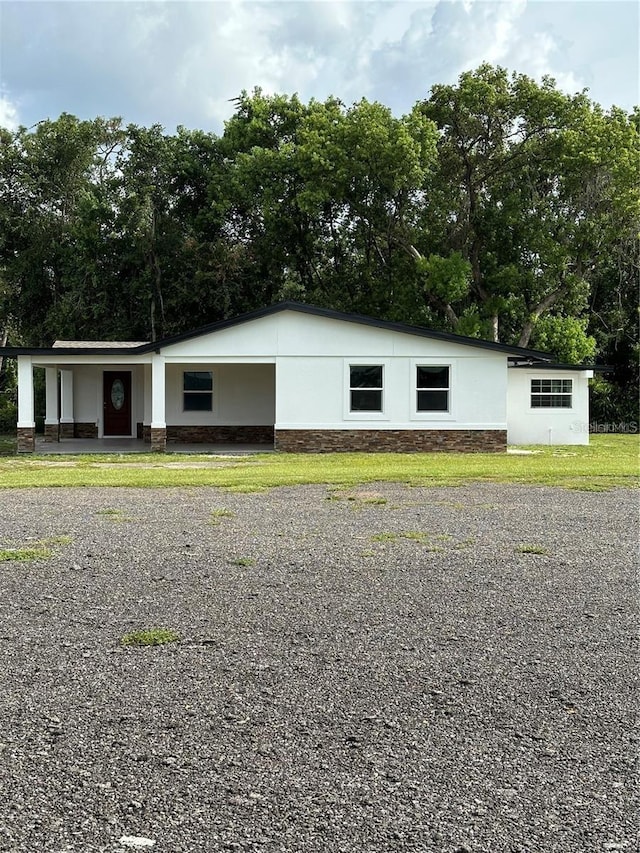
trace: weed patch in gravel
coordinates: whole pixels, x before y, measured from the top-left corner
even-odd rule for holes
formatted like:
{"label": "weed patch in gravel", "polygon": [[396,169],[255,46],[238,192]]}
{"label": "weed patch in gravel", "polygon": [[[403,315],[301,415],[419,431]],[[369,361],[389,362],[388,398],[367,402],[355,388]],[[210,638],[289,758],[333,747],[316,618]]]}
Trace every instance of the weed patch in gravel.
{"label": "weed patch in gravel", "polygon": [[177,642],[180,640],[180,635],[176,632],[170,629],[160,628],[150,628],[129,632],[122,636],[120,642],[124,646],[154,646]]}

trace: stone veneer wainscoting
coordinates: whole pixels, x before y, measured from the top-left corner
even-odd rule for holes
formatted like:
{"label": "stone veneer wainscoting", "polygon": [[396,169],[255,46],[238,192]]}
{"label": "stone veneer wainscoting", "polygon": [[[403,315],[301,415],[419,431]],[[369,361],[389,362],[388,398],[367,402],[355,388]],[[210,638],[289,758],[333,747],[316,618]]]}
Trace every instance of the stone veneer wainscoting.
{"label": "stone veneer wainscoting", "polygon": [[59,423],[53,424],[44,424],[44,441],[47,443],[53,443],[59,441]]}
{"label": "stone veneer wainscoting", "polygon": [[150,428],[151,450],[153,452],[165,452],[166,448],[166,428]]}
{"label": "stone veneer wainscoting", "polygon": [[17,453],[33,453],[35,450],[35,428],[23,428],[17,427]]}
{"label": "stone veneer wainscoting", "polygon": [[79,439],[98,439],[98,428],[96,423],[87,423],[77,422],[73,424],[73,437]]}
{"label": "stone veneer wainscoting", "polygon": [[167,442],[194,444],[203,443],[227,443],[268,444],[273,446],[274,438],[274,425],[247,425],[215,426],[211,425],[201,426],[167,425]]}
{"label": "stone veneer wainscoting", "polygon": [[506,452],[507,440],[506,430],[382,430],[277,430],[275,437],[275,449],[286,452],[497,452]]}

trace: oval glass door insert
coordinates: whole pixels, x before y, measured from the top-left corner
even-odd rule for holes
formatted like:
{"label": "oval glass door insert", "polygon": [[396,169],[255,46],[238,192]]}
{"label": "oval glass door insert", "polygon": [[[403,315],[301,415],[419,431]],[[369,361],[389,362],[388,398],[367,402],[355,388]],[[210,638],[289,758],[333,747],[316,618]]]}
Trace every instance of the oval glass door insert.
{"label": "oval glass door insert", "polygon": [[118,411],[121,409],[125,401],[125,391],[123,383],[120,379],[115,379],[112,384],[111,393],[111,401],[114,409]]}

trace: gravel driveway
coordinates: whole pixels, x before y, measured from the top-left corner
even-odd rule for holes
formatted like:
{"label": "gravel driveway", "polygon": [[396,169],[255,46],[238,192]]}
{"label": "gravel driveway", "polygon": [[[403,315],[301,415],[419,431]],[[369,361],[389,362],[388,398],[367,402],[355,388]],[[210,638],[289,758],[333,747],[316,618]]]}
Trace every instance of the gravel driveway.
{"label": "gravel driveway", "polygon": [[[174,853],[229,850],[300,853],[383,853],[389,851],[580,853],[637,850],[632,774],[639,743],[633,729],[637,604],[634,573],[638,495],[625,491],[598,493],[492,485],[434,489],[384,485],[345,491],[312,486],[241,495],[208,488],[171,490],[63,489],[8,491],[1,493],[0,548],[48,544],[49,559],[0,562],[0,850],[18,853],[117,853],[135,848]],[[181,642],[148,648],[122,647],[119,640],[128,631],[156,626],[178,630]]]}

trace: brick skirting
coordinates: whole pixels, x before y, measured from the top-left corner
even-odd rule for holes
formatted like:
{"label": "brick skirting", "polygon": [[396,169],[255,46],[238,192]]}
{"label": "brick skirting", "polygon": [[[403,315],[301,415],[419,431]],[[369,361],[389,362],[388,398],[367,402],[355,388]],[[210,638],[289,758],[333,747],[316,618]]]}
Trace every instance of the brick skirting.
{"label": "brick skirting", "polygon": [[254,425],[217,426],[215,425],[199,426],[167,425],[167,442],[194,444],[203,443],[244,443],[251,444],[256,443],[273,445],[274,439],[274,427],[270,425]]}
{"label": "brick skirting", "polygon": [[286,452],[478,452],[506,452],[507,436],[506,430],[397,430],[351,429],[349,430],[277,430],[275,437],[275,449]]}
{"label": "brick skirting", "polygon": [[70,422],[62,423],[62,421],[59,425],[59,439],[70,439],[74,438],[74,423],[68,423]]}
{"label": "brick skirting", "polygon": [[165,452],[167,439],[166,438],[167,432],[165,428],[150,428],[151,450],[153,452]]}
{"label": "brick skirting", "polygon": [[35,449],[35,428],[17,428],[17,449],[18,453],[32,453]]}
{"label": "brick skirting", "polygon": [[47,443],[53,443],[59,441],[59,424],[44,424],[44,441]]}
{"label": "brick skirting", "polygon": [[82,439],[98,439],[98,428],[96,423],[87,423],[77,422],[73,424],[73,438]]}

